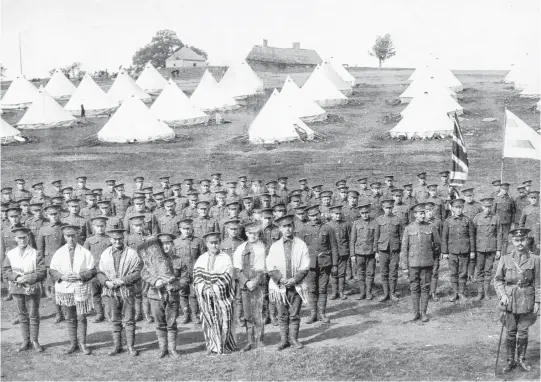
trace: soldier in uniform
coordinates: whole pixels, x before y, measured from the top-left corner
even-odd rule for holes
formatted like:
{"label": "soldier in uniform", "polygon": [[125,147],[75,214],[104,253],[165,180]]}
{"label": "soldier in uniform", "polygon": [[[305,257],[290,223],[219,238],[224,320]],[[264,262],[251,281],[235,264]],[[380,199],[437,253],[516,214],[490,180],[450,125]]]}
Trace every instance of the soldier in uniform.
{"label": "soldier in uniform", "polygon": [[32,232],[33,237],[37,239],[39,231],[46,221],[43,217],[42,212],[43,208],[41,203],[34,203],[30,205],[30,210],[33,216],[28,219],[25,223],[25,226],[31,229],[31,234]]}
{"label": "soldier in uniform", "polygon": [[[236,192],[237,182],[233,181],[229,181],[231,182],[227,182],[227,193],[225,197],[225,199],[226,203],[237,202],[241,203],[241,196]],[[224,190],[219,190],[220,192]]]}
{"label": "soldier in uniform", "polygon": [[217,191],[223,191],[224,189],[223,185],[222,184],[222,174],[220,173],[213,173],[215,174],[211,174],[211,181],[210,190],[213,194]]}
{"label": "soldier in uniform", "polygon": [[408,221],[411,222],[415,220],[413,214],[412,206],[419,204],[419,202],[413,194],[413,185],[411,184],[406,184],[403,186],[403,190],[402,203],[408,206]]}
{"label": "soldier in uniform", "polygon": [[262,229],[262,238],[268,249],[272,244],[280,238],[280,231],[278,226],[273,223],[274,218],[273,213],[271,209],[260,210]]}
{"label": "soldier in uniform", "polygon": [[373,195],[370,189],[368,189],[368,178],[361,178],[356,181],[359,183],[359,189],[358,194],[359,192],[359,197],[362,201],[363,200],[368,198]]}
{"label": "soldier in uniform", "polygon": [[423,322],[430,321],[426,313],[428,306],[432,268],[434,258],[440,250],[440,238],[435,226],[425,221],[425,207],[423,203],[413,206],[415,221],[405,228],[402,240],[400,257],[403,269],[406,275],[409,276],[410,288],[412,299],[412,305],[414,314],[412,320],[415,321],[419,319]]}
{"label": "soldier in uniform", "polygon": [[308,247],[310,259],[310,268],[306,280],[308,288],[308,302],[311,314],[306,323],[310,324],[319,320],[325,323],[329,323],[330,319],[326,316],[327,294],[329,279],[331,275],[337,276],[339,255],[336,236],[332,227],[322,221],[318,205],[314,205],[307,208],[307,212],[309,221],[299,232],[298,237],[305,242]]}
{"label": "soldier in uniform", "polygon": [[157,208],[159,203],[158,202],[159,199],[163,199],[163,193],[157,192],[159,193],[153,194],[153,188],[151,187],[145,187],[143,190],[145,198],[145,205],[147,209],[151,212],[154,212],[156,208]]}
{"label": "soldier in uniform", "polygon": [[336,275],[331,275],[331,295],[328,299],[333,300],[339,298],[343,300],[347,299],[347,295],[344,293],[345,289],[346,268],[350,255],[350,251],[349,247],[350,243],[350,231],[351,227],[342,217],[342,205],[336,205],[329,208],[331,219],[328,224],[334,231],[337,241],[338,259]]}
{"label": "soldier in uniform", "polygon": [[443,171],[439,173],[441,182],[440,183],[437,188],[437,196],[444,200],[444,201],[448,199],[449,195],[449,190],[450,186],[448,180],[449,182],[449,176],[450,172],[448,171]]}
{"label": "soldier in uniform", "polygon": [[297,194],[292,194],[289,198],[290,201],[288,205],[287,206],[287,214],[293,215],[296,208],[302,204],[301,201],[301,196]]}
{"label": "soldier in uniform", "polygon": [[163,192],[153,193],[153,198],[155,202],[155,206],[153,210],[152,208],[151,210],[157,218],[158,217],[163,214],[165,213],[164,203],[166,199],[165,196],[166,194]]}
{"label": "soldier in uniform", "polygon": [[516,207],[515,202],[508,194],[509,188],[509,183],[500,183],[500,191],[499,195],[495,197],[494,203],[493,212],[499,216],[502,228],[502,253],[506,254],[507,252],[508,235],[512,225],[516,211]]}
{"label": "soldier in uniform", "polygon": [[[99,265],[102,253],[111,245],[109,237],[105,234],[107,217],[101,216],[90,218],[92,226],[93,235],[88,237],[83,245],[93,256],[96,269]],[[104,305],[108,305],[103,303],[102,302],[102,286],[98,278],[96,277],[92,279],[92,292],[94,307],[96,311],[97,315],[93,323],[98,323],[104,321],[105,318],[104,313]]]}
{"label": "soldier in uniform", "polygon": [[1,189],[2,203],[9,203],[13,202],[13,200],[12,187],[5,187]]}
{"label": "soldier in uniform", "polygon": [[134,186],[133,193],[132,197],[135,196],[138,191],[142,191],[144,188],[144,177],[140,176],[138,176],[134,178]]}
{"label": "soldier in uniform", "polygon": [[371,292],[375,273],[375,267],[376,263],[375,256],[378,247],[375,238],[375,232],[377,228],[377,224],[375,220],[370,217],[370,205],[366,204],[359,207],[360,211],[360,218],[352,223],[350,239],[350,251],[355,255],[357,268],[359,277],[360,293],[358,300],[366,299],[371,300],[373,297]]}
{"label": "soldier in uniform", "polygon": [[33,215],[30,211],[30,198],[19,199],[19,208],[21,209],[20,220],[21,224],[25,225],[26,221]]}
{"label": "soldier in uniform", "polygon": [[206,252],[206,247],[204,243],[200,238],[194,237],[193,232],[192,219],[179,220],[179,227],[180,235],[174,240],[175,254],[175,261],[180,261],[181,264],[186,264],[188,286],[182,286],[180,290],[180,307],[183,312],[183,319],[180,324],[186,324],[192,321],[196,326],[200,324],[198,313],[199,308],[193,286],[193,266],[201,254]]}
{"label": "soldier in uniform", "polygon": [[376,261],[379,261],[383,291],[383,295],[379,300],[380,303],[389,299],[395,301],[399,300],[396,294],[396,289],[400,256],[400,246],[404,228],[400,219],[392,213],[394,202],[393,200],[385,200],[381,203],[385,214],[376,218],[376,229],[374,239],[377,246]]}
{"label": "soldier in uniform", "polygon": [[433,217],[442,221],[446,219],[446,213],[445,202],[438,195],[437,189],[438,185],[432,184],[427,186],[429,194],[424,203],[430,202],[434,204],[433,211]]}
{"label": "soldier in uniform", "polygon": [[241,220],[241,224],[245,225],[251,222],[252,223],[260,220],[256,220],[253,216],[254,206],[253,200],[253,196],[243,196],[242,201],[243,205],[243,209],[239,214],[239,219]]}
{"label": "soldier in uniform", "polygon": [[79,214],[80,208],[80,199],[71,199],[66,202],[70,214],[62,219],[62,223],[79,227],[78,234],[79,244],[83,245],[88,235],[88,228],[87,221]]}
{"label": "soldier in uniform", "polygon": [[[429,298],[436,302],[440,299],[437,296],[437,291],[439,276],[439,270],[440,266],[441,254],[439,251],[434,250],[434,256],[432,269],[432,273],[430,285],[430,293]],[[434,216],[434,212],[435,206],[433,202],[425,202],[425,221],[435,226],[441,239],[443,224],[442,220]]]}
{"label": "soldier in uniform", "polygon": [[197,192],[193,185],[194,183],[193,179],[189,178],[185,179],[184,180],[184,194],[187,195],[191,192]]}
{"label": "soldier in uniform", "polygon": [[50,197],[44,194],[44,189],[43,182],[38,182],[32,186],[32,190],[33,189],[35,193],[33,197],[31,198],[30,203],[32,204],[37,203],[41,203],[44,207],[50,204]]}
{"label": "soldier in uniform", "polygon": [[74,198],[73,195],[73,187],[69,186],[62,188],[62,196],[64,199],[63,201],[64,207],[67,207],[67,202],[72,199]]}
{"label": "soldier in uniform", "polygon": [[56,180],[51,183],[52,187],[53,185],[53,190],[51,193],[51,197],[55,197],[62,196],[62,191],[63,187],[62,182],[61,180]]}
{"label": "soldier in uniform", "polygon": [[347,222],[351,223],[359,219],[360,215],[358,209],[359,196],[359,192],[354,190],[348,190],[348,196],[347,205],[343,206],[342,211],[344,218]]}
{"label": "soldier in uniform", "polygon": [[450,279],[453,289],[453,294],[448,301],[454,302],[460,299],[466,300],[465,296],[469,262],[475,259],[476,244],[474,227],[472,221],[463,214],[464,199],[453,199],[451,203],[452,216],[448,217],[443,224],[441,242],[441,250],[443,258],[448,259],[450,274]]}
{"label": "soldier in uniform", "polygon": [[80,203],[84,200],[84,196],[87,192],[91,191],[90,189],[86,187],[87,180],[87,176],[80,176],[76,178],[77,183],[77,187],[73,191],[73,197],[79,199]]}
{"label": "soldier in uniform", "polygon": [[336,194],[333,199],[333,205],[337,205],[339,204],[343,205],[343,206],[347,204],[347,200],[349,187],[345,185],[340,185]]}
{"label": "soldier in uniform", "polygon": [[330,210],[332,199],[333,192],[331,191],[322,191],[320,195],[321,197],[321,203],[320,210],[323,222],[329,222],[331,219],[331,214]]}
{"label": "soldier in uniform", "polygon": [[199,201],[205,201],[209,202],[209,205],[214,205],[215,201],[215,199],[214,195],[210,190],[210,180],[204,179],[200,181],[200,188],[201,190],[199,194]]}
{"label": "soldier in uniform", "polygon": [[[233,218],[235,219],[228,220],[224,223],[225,235],[223,240],[221,243],[221,248],[222,252],[228,254],[233,261],[233,255],[237,248],[244,242],[239,236],[240,220]],[[242,324],[243,310],[241,299],[241,293],[240,288],[238,285],[238,280],[235,280],[235,302],[237,319],[240,325]]]}
{"label": "soldier in uniform", "polygon": [[287,211],[285,205],[280,203],[281,204],[277,204],[272,208],[273,212],[274,220],[278,219],[286,215]]}
{"label": "soldier in uniform", "polygon": [[310,200],[313,196],[313,191],[308,185],[308,181],[306,178],[302,178],[298,180],[298,181],[300,185],[301,195],[301,199],[304,204],[308,205],[310,204]]}
{"label": "soldier in uniform", "polygon": [[370,218],[374,219],[383,214],[383,211],[381,203],[382,199],[381,190],[381,182],[374,182],[369,186],[371,186],[372,194],[369,198],[366,199],[366,202],[362,202],[362,205],[366,203],[370,204]]}
{"label": "soldier in uniform", "polygon": [[427,175],[426,172],[422,172],[418,174],[417,173],[418,185],[413,188],[413,192],[412,194],[418,202],[424,202],[425,200],[428,196],[428,192],[426,180]]}
{"label": "soldier in uniform", "polygon": [[116,194],[114,188],[116,184],[116,180],[110,179],[105,181],[105,182],[107,186],[107,190],[102,193],[102,200],[109,201],[110,201],[114,198]]}
{"label": "soldier in uniform", "polygon": [[110,201],[102,200],[97,203],[98,207],[100,211],[99,216],[107,217],[106,224],[105,232],[112,230],[124,229],[123,220],[119,217],[113,214],[111,210],[111,205]]}
{"label": "soldier in uniform", "polygon": [[188,202],[188,200],[186,196],[182,195],[181,188],[181,184],[179,183],[173,183],[170,187],[172,194],[171,198],[175,201],[175,210],[177,214],[177,215],[181,215],[183,210],[187,206]]}
{"label": "soldier in uniform", "polygon": [[260,203],[259,208],[262,209],[271,209],[272,207],[270,194],[266,193],[264,193],[259,196]]}
{"label": "soldier in uniform", "polygon": [[175,208],[175,203],[174,199],[168,199],[164,201],[164,206],[165,212],[157,218],[158,228],[158,233],[165,233],[170,234],[176,236],[179,234],[178,227],[178,223],[182,218],[176,213]]}
{"label": "soldier in uniform", "polygon": [[164,198],[167,199],[171,198],[172,196],[172,192],[170,188],[170,177],[168,176],[163,176],[159,178],[161,185],[161,189],[158,191],[164,193]]}
{"label": "soldier in uniform", "polygon": [[274,180],[273,180],[266,183],[267,188],[269,197],[270,197],[270,206],[271,208],[278,204],[286,204],[287,202],[287,198],[284,199],[281,194],[279,195],[277,190],[278,186],[278,182]]}
{"label": "soldier in uniform", "polygon": [[528,244],[531,251],[539,255],[540,248],[541,236],[540,222],[539,199],[539,191],[530,191],[528,194],[529,203],[531,203],[523,209],[519,223],[520,228],[526,228],[530,230],[529,235],[529,242]]}
{"label": "soldier in uniform", "polygon": [[472,222],[475,231],[475,235],[477,256],[476,268],[477,268],[476,280],[479,286],[478,293],[476,300],[481,301],[485,296],[488,298],[490,284],[492,280],[492,271],[495,258],[499,259],[501,254],[502,232],[499,216],[492,213],[493,202],[494,198],[481,198],[482,212],[474,217]]}
{"label": "soldier in uniform", "polygon": [[80,215],[88,222],[90,222],[90,219],[101,214],[100,208],[97,205],[97,199],[95,194],[91,193],[87,193],[85,196],[86,198],[86,207],[82,208],[80,212]]}
{"label": "soldier in uniform", "polygon": [[260,204],[259,197],[264,191],[262,187],[262,181],[259,179],[253,179],[251,182],[250,190],[248,194],[254,197],[254,208],[260,208]]}
{"label": "soldier in uniform", "polygon": [[509,253],[501,256],[495,275],[495,288],[500,299],[501,320],[507,331],[507,364],[503,371],[508,373],[518,365],[523,371],[529,372],[531,368],[526,361],[526,354],[528,342],[528,335],[529,327],[535,323],[540,305],[540,258],[527,250],[527,245],[529,229],[520,228],[510,232],[514,249]]}
{"label": "soldier in uniform", "polygon": [[313,194],[308,203],[308,205],[320,205],[321,207],[321,196],[323,185],[319,184],[312,187],[312,190]]}
{"label": "soldier in uniform", "polygon": [[198,198],[199,193],[196,191],[191,191],[188,195],[188,205],[183,210],[181,215],[182,219],[192,219],[192,220],[198,216],[197,208]]}
{"label": "soldier in uniform", "polygon": [[131,229],[130,220],[133,216],[142,215],[144,216],[144,230],[155,236],[158,232],[158,224],[155,215],[145,207],[145,201],[144,197],[140,196],[135,196],[132,201],[133,201],[134,210],[131,212],[125,215],[123,224],[128,234],[131,233]]}
{"label": "soldier in uniform", "polygon": [[[474,199],[474,189],[472,188],[462,190],[462,194],[465,200],[463,214],[471,220],[473,220],[475,216],[483,211],[481,204]],[[475,278],[476,272],[475,273],[476,263],[476,258],[470,260],[468,268],[468,281],[475,282]]]}
{"label": "soldier in uniform", "polygon": [[277,179],[278,185],[278,192],[277,190],[278,195],[282,197],[282,200],[286,206],[289,201],[289,190],[287,186],[288,186],[288,177],[282,176]]}
{"label": "soldier in uniform", "polygon": [[[94,189],[93,189],[89,192],[92,193],[95,197],[97,202],[103,199],[103,189],[101,188],[96,188]],[[88,195],[88,192],[87,193]]]}
{"label": "soldier in uniform", "polygon": [[526,193],[528,194],[531,190],[532,182],[532,180],[528,180],[521,183],[524,185]]}
{"label": "soldier in uniform", "polygon": [[392,211],[393,215],[396,215],[401,221],[404,227],[409,224],[409,211],[410,207],[402,202],[403,193],[403,189],[395,188],[392,193],[392,198],[394,203]]}
{"label": "soldier in uniform", "polygon": [[242,197],[248,196],[250,191],[250,187],[247,184],[247,177],[245,176],[239,176],[238,179],[238,183],[237,194],[241,196]]}
{"label": "soldier in uniform", "polygon": [[294,222],[294,232],[297,236],[299,232],[304,226],[308,221],[308,218],[306,212],[307,206],[298,206],[293,210]]}
{"label": "soldier in uniform", "polygon": [[118,218],[123,219],[129,206],[131,206],[132,202],[130,198],[124,194],[125,191],[123,182],[114,186],[114,190],[116,194],[114,198],[112,199],[111,203],[113,212]]}
{"label": "soldier in uniform", "polygon": [[500,194],[501,188],[501,180],[495,180],[491,182],[491,183],[493,187],[493,192],[492,190],[491,195],[494,199],[495,198]]}
{"label": "soldier in uniform", "polygon": [[210,206],[210,202],[203,200],[197,203],[197,208],[198,216],[193,219],[194,236],[198,237],[202,237],[206,234],[212,232],[219,232],[218,222],[207,214]]}
{"label": "soldier in uniform", "polygon": [[18,202],[23,199],[29,198],[33,198],[31,192],[25,189],[25,180],[23,179],[16,179],[15,181],[16,185],[16,189],[13,193],[13,197],[14,201]]}
{"label": "soldier in uniform", "polygon": [[514,199],[515,203],[516,210],[515,214],[515,218],[513,222],[512,228],[516,228],[519,227],[520,222],[520,218],[523,210],[529,203],[528,193],[526,191],[526,187],[523,185],[519,185],[517,188],[518,194],[516,198]]}

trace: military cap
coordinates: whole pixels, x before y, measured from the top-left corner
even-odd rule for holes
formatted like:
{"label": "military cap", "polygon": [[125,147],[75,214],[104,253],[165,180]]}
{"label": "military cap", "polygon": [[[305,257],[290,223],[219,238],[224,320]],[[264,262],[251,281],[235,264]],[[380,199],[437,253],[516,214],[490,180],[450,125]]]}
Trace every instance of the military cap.
{"label": "military cap", "polygon": [[60,180],[56,180],[50,183],[54,186],[61,185],[62,181]]}
{"label": "military cap", "polygon": [[61,229],[64,235],[71,235],[79,233],[80,228],[78,226],[66,224],[66,225],[61,226]]}
{"label": "military cap", "polygon": [[87,177],[85,176],[80,176],[76,177],[76,180],[81,181],[86,181],[87,179]]}
{"label": "military cap", "polygon": [[302,195],[302,193],[303,191],[299,189],[295,189],[295,190],[290,191],[289,195],[291,196],[298,195],[298,196]]}
{"label": "military cap", "polygon": [[406,184],[404,185],[403,186],[404,190],[411,190],[413,189],[413,185],[411,184]]}
{"label": "military cap", "polygon": [[418,173],[416,176],[418,177],[416,178],[425,179],[427,174],[425,173],[427,172],[420,172],[422,173]]}
{"label": "military cap", "polygon": [[436,190],[438,186],[437,184],[431,184],[426,187],[431,190]]}
{"label": "military cap", "polygon": [[508,233],[514,238],[523,238],[527,236],[529,234],[530,230],[531,229],[523,228],[520,228],[512,230]]}
{"label": "military cap", "polygon": [[138,176],[134,178],[133,181],[136,182],[143,182],[145,178],[141,176]]}
{"label": "military cap", "polygon": [[462,194],[466,196],[472,196],[474,192],[474,188],[470,188],[462,190]]}
{"label": "military cap", "polygon": [[272,196],[268,193],[264,193],[260,195],[260,199],[270,199],[271,197]]}
{"label": "military cap", "polygon": [[322,198],[325,197],[330,197],[328,198],[332,197],[333,193],[332,191],[322,191],[320,195]]}
{"label": "military cap", "polygon": [[425,203],[418,203],[411,207],[411,210],[414,212],[421,212],[425,211],[426,205]]}
{"label": "military cap", "polygon": [[4,194],[8,194],[12,192],[13,188],[11,187],[5,187],[1,189],[1,193]]}
{"label": "military cap", "polygon": [[55,205],[50,205],[44,209],[46,214],[54,213],[58,213],[59,211],[59,206]]}
{"label": "military cap", "polygon": [[180,228],[188,228],[192,226],[193,222],[193,220],[191,219],[184,219],[182,220],[181,220],[177,223]]}
{"label": "military cap", "polygon": [[122,183],[118,183],[120,184],[116,184],[112,187],[115,189],[122,188],[124,187],[124,184]]}
{"label": "military cap", "polygon": [[273,210],[269,208],[270,209],[262,209],[260,212],[261,217],[273,217]]}
{"label": "military cap", "polygon": [[392,175],[386,175],[385,178],[387,180],[394,180],[394,176]]}
{"label": "military cap", "polygon": [[262,180],[258,179],[254,179],[250,182],[253,183],[257,183],[262,184]]}
{"label": "military cap", "polygon": [[235,181],[229,181],[225,183],[229,186],[231,186],[231,188],[233,188],[237,186],[237,182]]}
{"label": "military cap", "polygon": [[501,184],[501,180],[495,180],[490,183],[494,186],[500,186]]}
{"label": "military cap", "polygon": [[451,172],[446,170],[444,171],[439,172],[440,177],[448,177],[450,173]]}
{"label": "military cap", "polygon": [[306,211],[308,215],[314,215],[320,212],[320,204],[314,204],[316,205],[311,205],[306,208]]}
{"label": "military cap", "polygon": [[61,192],[64,193],[68,192],[72,192],[73,191],[73,187],[69,186],[62,188]]}
{"label": "military cap", "polygon": [[95,199],[97,195],[98,194],[91,191],[90,192],[86,192],[84,195],[87,199],[91,199],[93,198]]}
{"label": "military cap", "polygon": [[12,208],[16,208],[20,207],[19,202],[15,201],[11,201],[9,204],[9,207]]}
{"label": "military cap", "polygon": [[108,206],[108,208],[111,204],[111,202],[107,200],[101,200],[97,202],[97,205],[100,206]]}
{"label": "military cap", "polygon": [[221,197],[225,197],[227,194],[228,193],[224,190],[219,190],[214,193],[216,197],[220,196]]}
{"label": "military cap", "polygon": [[361,178],[356,181],[361,184],[366,184],[368,182],[368,178]]}
{"label": "military cap", "polygon": [[210,204],[208,201],[202,200],[204,201],[198,201],[196,205],[197,208],[209,208]]}
{"label": "military cap", "polygon": [[323,186],[324,185],[319,184],[317,185],[316,185],[312,187],[310,187],[314,190],[321,190]]}
{"label": "military cap", "polygon": [[215,179],[220,178],[222,174],[220,173],[213,173],[215,174],[211,174],[211,178]]}
{"label": "military cap", "polygon": [[532,184],[532,180],[527,180],[522,183],[525,185],[531,185]]}
{"label": "military cap", "polygon": [[247,201],[253,202],[254,200],[253,196],[249,195],[242,197],[242,200]]}
{"label": "military cap", "polygon": [[31,198],[23,198],[18,201],[19,203],[19,205],[29,205],[29,201],[30,203]]}
{"label": "military cap", "polygon": [[262,226],[260,222],[251,222],[253,223],[246,224],[244,227],[245,232],[256,233],[260,232],[262,228]]}
{"label": "military cap", "polygon": [[385,200],[383,201],[382,202],[382,207],[385,208],[393,207],[394,205],[394,200]]}
{"label": "military cap", "polygon": [[152,193],[153,189],[153,186],[147,186],[145,187],[144,187],[140,190],[143,191],[146,193]]}
{"label": "military cap", "polygon": [[226,204],[227,209],[228,208],[238,208],[240,205],[240,203],[236,201],[233,201]]}
{"label": "military cap", "polygon": [[164,206],[174,206],[176,203],[174,199],[170,198],[169,199],[165,199],[163,203]]}
{"label": "military cap", "polygon": [[300,183],[307,183],[307,178],[299,178],[298,181]]}
{"label": "military cap", "polygon": [[110,230],[106,231],[106,234],[111,238],[116,239],[120,239],[124,238],[125,229],[114,229],[112,230]]}
{"label": "military cap", "polygon": [[451,206],[463,206],[465,202],[464,199],[458,198],[450,201]]}
{"label": "military cap", "polygon": [[524,185],[518,185],[517,188],[517,190],[525,190],[526,186]]}
{"label": "military cap", "polygon": [[81,201],[79,200],[81,199],[73,198],[68,200],[67,199],[66,204],[70,206],[74,205],[78,206]]}
{"label": "military cap", "polygon": [[483,206],[487,206],[488,207],[492,206],[494,199],[495,198],[489,197],[483,197],[480,201],[480,202]]}
{"label": "military cap", "polygon": [[43,205],[43,203],[31,203],[30,205],[30,209],[33,210],[35,210],[42,209]]}
{"label": "military cap", "polygon": [[221,233],[219,232],[211,232],[204,235],[203,234],[203,239],[205,239],[205,241],[209,241],[214,240],[220,241],[221,239]]}
{"label": "military cap", "polygon": [[372,188],[376,188],[381,187],[381,182],[377,181],[370,184],[371,189]]}
{"label": "military cap", "polygon": [[180,190],[181,188],[181,184],[179,183],[175,183],[170,185],[171,190]]}
{"label": "military cap", "polygon": [[11,229],[11,233],[16,237],[26,237],[31,231],[31,229],[26,227],[14,227]]}
{"label": "military cap", "polygon": [[342,208],[342,205],[340,204],[338,205],[334,205],[328,208],[332,212],[341,212]]}
{"label": "military cap", "polygon": [[211,181],[210,183],[210,180],[206,179],[204,179],[199,182],[201,186],[202,185],[210,185]]}
{"label": "military cap", "polygon": [[294,216],[290,215],[286,215],[284,216],[279,218],[275,220],[275,224],[279,225],[280,226],[291,224],[294,222]]}
{"label": "military cap", "polygon": [[286,210],[286,206],[284,204],[280,203],[276,204],[273,208],[272,207],[273,211],[279,211],[281,210],[284,211]]}
{"label": "military cap", "polygon": [[116,184],[116,180],[112,179],[109,179],[104,182],[108,185],[114,185]]}
{"label": "military cap", "polygon": [[510,185],[510,184],[506,182],[502,182],[500,185],[500,187],[506,189],[506,188],[508,189]]}
{"label": "military cap", "polygon": [[161,242],[171,242],[175,240],[176,238],[176,236],[172,234],[166,233],[161,233],[157,235],[158,240]]}
{"label": "military cap", "polygon": [[539,196],[540,192],[538,191],[531,191],[528,193],[528,197],[534,197],[539,198]]}
{"label": "military cap", "polygon": [[14,182],[18,184],[25,184],[25,180],[21,178],[17,178],[19,179],[15,179]]}
{"label": "military cap", "polygon": [[335,185],[335,186],[339,188],[340,186],[345,185],[346,185],[347,181],[346,183],[346,180],[340,180],[336,182]]}
{"label": "military cap", "polygon": [[231,219],[224,222],[224,225],[232,228],[235,227],[235,228],[239,226],[240,220],[238,219]]}
{"label": "military cap", "polygon": [[364,204],[359,206],[358,207],[359,211],[362,212],[369,212],[370,210],[370,204]]}
{"label": "military cap", "polygon": [[289,177],[283,176],[282,176],[277,179],[279,183],[283,183],[287,182],[288,178]]}
{"label": "military cap", "polygon": [[33,189],[43,188],[43,182],[39,182],[33,185],[32,186]]}
{"label": "military cap", "polygon": [[163,176],[158,178],[160,180],[169,180],[170,178],[170,176]]}
{"label": "military cap", "polygon": [[398,188],[394,188],[391,192],[392,194],[396,194],[399,195],[403,194],[403,191],[405,190]]}
{"label": "military cap", "polygon": [[184,184],[189,185],[193,184],[193,179],[189,178],[185,179],[184,180]]}
{"label": "military cap", "polygon": [[61,196],[53,196],[55,197],[51,197],[51,202],[54,203],[55,201],[58,202],[63,202],[64,200],[65,199]]}
{"label": "military cap", "polygon": [[[8,207],[6,210],[8,216],[13,215],[17,215],[21,213],[21,209],[18,207]],[[12,212],[13,212],[13,214],[9,214]]]}
{"label": "military cap", "polygon": [[95,194],[96,193],[100,193],[100,195],[103,191],[103,189],[101,188],[94,188],[96,189],[92,189],[91,192],[91,193]]}
{"label": "military cap", "polygon": [[276,180],[271,180],[267,182],[266,185],[267,186],[279,184],[278,183]]}
{"label": "military cap", "polygon": [[154,193],[153,196],[155,199],[159,199],[160,200],[164,198],[165,197],[165,193],[162,191],[156,193]]}
{"label": "military cap", "polygon": [[188,193],[188,199],[195,200],[198,198],[199,193],[195,191],[192,191]]}
{"label": "military cap", "polygon": [[359,192],[355,190],[349,190],[348,192],[348,196],[360,197],[359,196]]}
{"label": "military cap", "polygon": [[129,218],[130,223],[135,224],[139,224],[143,223],[145,219],[145,215],[135,215]]}
{"label": "military cap", "polygon": [[306,211],[308,207],[309,206],[300,205],[302,206],[298,206],[294,208],[295,213],[302,213],[306,212]]}
{"label": "military cap", "polygon": [[144,203],[145,201],[145,197],[140,195],[139,195],[132,197],[132,202],[135,204],[139,204],[139,203],[136,202],[141,202],[140,204],[145,204]]}
{"label": "military cap", "polygon": [[347,185],[342,185],[338,186],[339,191],[342,192],[342,191],[347,192],[349,188]]}
{"label": "military cap", "polygon": [[108,219],[108,217],[106,216],[96,216],[91,218],[90,219],[90,220],[92,223],[101,222],[105,223]]}
{"label": "military cap", "polygon": [[435,207],[435,203],[431,202],[426,202],[424,203],[425,205],[425,210],[431,210]]}
{"label": "military cap", "polygon": [[237,179],[240,181],[247,181],[247,176],[243,175],[244,176],[239,176]]}

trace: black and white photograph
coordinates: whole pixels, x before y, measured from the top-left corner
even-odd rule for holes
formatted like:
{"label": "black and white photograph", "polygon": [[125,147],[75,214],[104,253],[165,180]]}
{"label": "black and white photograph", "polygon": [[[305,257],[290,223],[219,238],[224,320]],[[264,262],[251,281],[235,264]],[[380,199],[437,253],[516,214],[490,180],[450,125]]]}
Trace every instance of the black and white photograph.
{"label": "black and white photograph", "polygon": [[0,381],[540,381],[541,2],[533,0],[0,0],[0,164],[1,224]]}

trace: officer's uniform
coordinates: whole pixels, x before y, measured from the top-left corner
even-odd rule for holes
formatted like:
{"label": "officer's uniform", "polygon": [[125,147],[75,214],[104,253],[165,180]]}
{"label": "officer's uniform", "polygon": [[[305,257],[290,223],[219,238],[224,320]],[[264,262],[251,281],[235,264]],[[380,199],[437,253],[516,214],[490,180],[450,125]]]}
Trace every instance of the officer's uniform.
{"label": "officer's uniform", "polygon": [[374,241],[376,242],[378,251],[382,285],[384,294],[379,301],[385,301],[391,296],[396,297],[395,293],[398,277],[398,272],[400,256],[400,248],[403,231],[403,225],[400,219],[394,215],[389,216],[383,215],[376,218],[376,230],[374,236]]}

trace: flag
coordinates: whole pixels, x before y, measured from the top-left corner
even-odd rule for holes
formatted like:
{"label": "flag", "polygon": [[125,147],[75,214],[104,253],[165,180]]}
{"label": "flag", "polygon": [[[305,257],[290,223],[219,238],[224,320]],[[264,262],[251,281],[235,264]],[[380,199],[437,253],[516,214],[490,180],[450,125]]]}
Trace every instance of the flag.
{"label": "flag", "polygon": [[449,186],[459,187],[463,186],[466,182],[469,169],[469,165],[468,160],[466,147],[457,115],[455,112],[454,119],[454,126],[452,138],[453,138],[452,151],[452,170],[449,177]]}
{"label": "flag", "polygon": [[507,109],[505,112],[505,119],[504,130],[505,128],[504,142],[503,157],[514,158],[523,158],[541,160],[541,136],[523,121]]}

